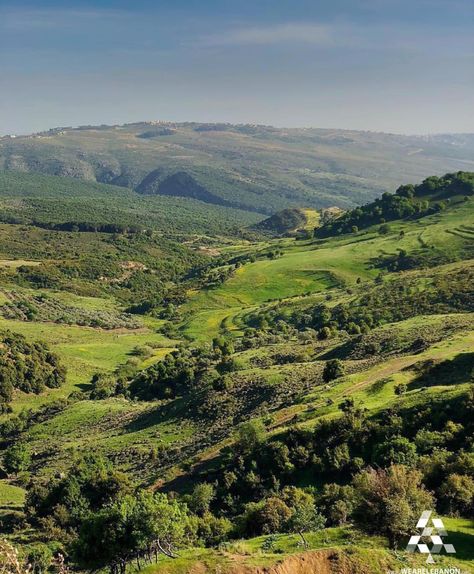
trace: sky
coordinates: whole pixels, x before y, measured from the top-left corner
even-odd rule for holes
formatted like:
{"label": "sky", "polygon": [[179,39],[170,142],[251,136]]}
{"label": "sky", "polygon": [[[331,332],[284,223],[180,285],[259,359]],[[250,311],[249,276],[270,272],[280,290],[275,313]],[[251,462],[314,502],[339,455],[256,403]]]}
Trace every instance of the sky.
{"label": "sky", "polygon": [[148,120],[255,123],[279,126],[339,128],[414,134],[449,132],[474,132],[474,0],[131,0],[67,0],[46,2],[15,0],[0,0],[0,135],[36,132],[56,126],[115,124]]}

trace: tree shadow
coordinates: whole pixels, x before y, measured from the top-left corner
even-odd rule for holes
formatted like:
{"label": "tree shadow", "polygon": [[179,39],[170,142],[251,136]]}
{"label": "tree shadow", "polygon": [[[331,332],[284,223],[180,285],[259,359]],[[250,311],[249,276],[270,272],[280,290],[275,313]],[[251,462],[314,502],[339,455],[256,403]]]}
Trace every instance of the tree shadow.
{"label": "tree shadow", "polygon": [[445,543],[449,543],[453,545],[457,553],[454,555],[457,559],[469,561],[474,560],[474,527],[471,527],[471,530],[473,530],[472,534],[464,532],[456,531],[448,531],[448,535],[445,540]]}
{"label": "tree shadow", "polygon": [[474,372],[474,352],[468,352],[459,354],[452,359],[441,361],[429,360],[418,363],[415,367],[418,373],[416,377],[408,384],[408,389],[412,390],[423,387],[427,387],[441,385],[456,385],[466,383],[472,381]]}
{"label": "tree shadow", "polygon": [[164,422],[169,422],[177,419],[181,420],[193,418],[193,409],[190,401],[183,398],[177,398],[168,402],[160,404],[155,408],[134,419],[125,426],[124,430],[129,433],[138,432],[157,425]]}

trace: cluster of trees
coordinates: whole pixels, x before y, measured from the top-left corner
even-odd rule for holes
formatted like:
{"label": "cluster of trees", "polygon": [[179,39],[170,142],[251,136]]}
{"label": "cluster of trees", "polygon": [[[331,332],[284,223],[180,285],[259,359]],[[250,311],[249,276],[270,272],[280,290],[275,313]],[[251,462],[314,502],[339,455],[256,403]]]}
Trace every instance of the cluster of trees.
{"label": "cluster of trees", "polygon": [[29,321],[53,322],[63,324],[74,324],[84,326],[88,326],[105,329],[114,329],[119,328],[136,329],[142,325],[132,315],[108,310],[90,310],[66,304],[55,298],[42,293],[38,295],[24,295],[18,296],[12,293],[11,300],[0,306],[0,314],[9,319]]}
{"label": "cluster of trees", "polygon": [[175,557],[177,549],[183,545],[200,544],[216,544],[228,537],[231,527],[229,520],[216,517],[209,512],[209,504],[214,495],[211,485],[199,485],[194,492],[180,499],[176,497],[141,489],[124,474],[116,471],[108,460],[98,455],[90,454],[75,461],[69,472],[63,477],[45,484],[36,484],[30,487],[27,497],[26,510],[29,522],[39,528],[47,540],[61,541],[72,561],[81,568],[94,570],[106,567],[113,574],[124,574],[128,566],[134,564],[139,568],[158,559],[160,555]]}
{"label": "cluster of trees", "polygon": [[150,293],[145,298],[137,300],[127,307],[126,312],[132,314],[151,315],[160,318],[170,320],[176,319],[179,315],[177,307],[186,301],[186,284],[182,281],[181,283],[172,285],[166,285],[161,288],[160,292]]}
{"label": "cluster of trees", "polygon": [[283,333],[291,326],[299,330],[310,329],[316,330],[320,339],[330,338],[335,332],[343,330],[351,334],[367,333],[370,329],[383,324],[404,320],[420,314],[431,314],[457,312],[472,312],[474,308],[474,300],[472,289],[474,274],[470,269],[460,271],[456,270],[442,274],[427,276],[429,282],[421,288],[418,278],[396,278],[390,281],[376,280],[377,284],[362,295],[355,297],[347,303],[341,303],[332,307],[322,303],[308,308],[303,307],[289,313],[284,305],[276,305],[268,309],[247,315],[246,320],[251,327]]}
{"label": "cluster of trees", "polygon": [[233,264],[216,267],[211,267],[207,270],[205,274],[201,274],[200,281],[201,286],[205,288],[210,289],[217,287],[233,276],[234,276],[235,272],[240,266],[240,264]]}
{"label": "cluster of trees", "polygon": [[111,234],[135,234],[147,232],[145,233],[149,236],[152,232],[138,225],[114,223],[95,223],[80,221],[72,221],[57,223],[32,220],[31,225],[45,229],[58,231],[77,232],[95,232]]}
{"label": "cluster of trees", "polygon": [[398,219],[428,215],[444,209],[451,198],[457,196],[470,196],[474,194],[474,174],[467,172],[459,172],[439,177],[433,176],[426,179],[419,185],[404,185],[398,188],[395,194],[385,193],[378,199],[371,203],[354,209],[320,227],[315,229],[315,237],[322,238],[344,233],[355,232],[373,225],[379,224]]}
{"label": "cluster of trees", "polygon": [[315,497],[311,491],[293,486],[287,486],[271,494],[257,502],[251,502],[246,505],[243,513],[237,519],[237,533],[249,537],[262,534],[287,533],[297,533],[301,538],[303,545],[307,547],[307,541],[304,535],[309,531],[317,531],[324,527],[326,519],[317,509]]}
{"label": "cluster of trees", "polygon": [[264,440],[264,426],[249,422],[241,427],[236,445],[228,451],[227,468],[216,477],[210,472],[208,481],[216,479],[217,485],[214,507],[240,525],[240,535],[256,535],[287,530],[295,484],[307,484],[303,498],[308,494],[313,496],[313,505],[329,526],[353,521],[368,531],[386,534],[394,546],[404,535],[419,510],[436,506],[440,512],[455,515],[474,516],[474,456],[472,452],[474,394],[472,390],[448,402],[439,400],[402,410],[387,410],[374,418],[348,400],[339,405],[343,415],[338,418],[321,421],[313,431],[294,428],[274,439]]}
{"label": "cluster of trees", "polygon": [[222,336],[218,336],[212,341],[212,346],[206,347],[189,347],[181,346],[176,350],[166,355],[163,360],[140,372],[132,379],[129,389],[131,396],[146,400],[157,398],[161,399],[187,395],[195,391],[199,392],[204,391],[209,386],[219,386],[218,380],[225,374],[239,368],[231,356],[234,352],[234,345],[232,340]]}
{"label": "cluster of trees", "polygon": [[202,379],[203,375],[212,364],[215,359],[214,352],[210,349],[181,347],[166,355],[162,361],[158,362],[147,369],[139,373],[132,381],[129,389],[132,396],[147,400],[158,398],[163,399],[189,394]]}
{"label": "cluster of trees", "polygon": [[430,268],[449,263],[457,260],[458,254],[454,252],[443,251],[439,249],[434,248],[432,249],[417,250],[409,253],[404,249],[399,249],[396,253],[377,257],[373,262],[375,267],[380,269],[384,269],[391,272],[396,272],[417,269]]}
{"label": "cluster of trees", "polygon": [[0,410],[6,409],[8,404],[12,399],[15,388],[27,393],[40,393],[46,388],[58,388],[65,380],[66,370],[57,357],[44,342],[28,342],[22,335],[5,332],[0,335]]}

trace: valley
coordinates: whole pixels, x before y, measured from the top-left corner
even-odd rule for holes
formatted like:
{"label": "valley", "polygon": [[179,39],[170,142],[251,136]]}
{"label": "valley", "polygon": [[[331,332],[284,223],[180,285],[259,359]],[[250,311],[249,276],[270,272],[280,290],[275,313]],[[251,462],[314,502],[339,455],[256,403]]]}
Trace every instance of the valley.
{"label": "valley", "polygon": [[[78,178],[0,171],[0,224],[1,436],[0,527],[8,542],[36,556],[61,551],[77,571],[118,572],[121,559],[130,572],[182,574],[194,572],[259,573],[273,565],[274,571],[378,574],[386,569],[423,566],[425,557],[401,551],[417,511],[428,503],[443,517],[457,556],[437,555],[437,565],[472,570],[473,444],[474,292],[474,174],[462,171],[428,179],[420,186],[405,185],[358,209],[325,213],[322,207],[350,208],[380,195],[378,186],[330,204],[320,194],[291,196],[301,206],[262,225],[264,211],[243,193],[238,205],[212,205],[199,199],[137,193],[127,188],[88,180],[96,178],[84,167]],[[232,126],[215,132],[179,125],[136,133],[145,126],[117,128],[113,153],[133,136],[150,149],[165,136],[183,151],[187,137],[208,145],[220,138],[247,140],[248,135]],[[76,130],[0,144],[9,152],[43,154],[54,143],[68,159],[77,137],[93,150],[103,148],[112,128]],[[65,375],[61,385],[41,384],[28,345],[36,345]],[[296,148],[295,136],[257,130],[268,152],[273,137]],[[403,506],[408,499],[412,505],[392,528],[388,508]],[[303,135],[321,141],[336,136],[321,132]],[[140,515],[146,527],[162,529],[154,535],[136,525]],[[169,545],[153,556],[157,536]],[[374,504],[381,521],[379,531],[373,531]],[[22,352],[10,351],[11,340],[18,336]],[[276,192],[274,207],[289,207]],[[384,500],[369,498],[384,489],[389,493]]]}

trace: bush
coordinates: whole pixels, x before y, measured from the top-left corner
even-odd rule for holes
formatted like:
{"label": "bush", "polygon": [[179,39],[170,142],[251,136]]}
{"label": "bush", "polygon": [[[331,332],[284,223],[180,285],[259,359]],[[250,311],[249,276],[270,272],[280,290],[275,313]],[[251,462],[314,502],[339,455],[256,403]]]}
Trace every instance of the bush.
{"label": "bush", "polygon": [[327,361],[324,368],[323,373],[323,379],[325,383],[329,383],[331,381],[340,377],[344,376],[345,372],[344,365],[341,360],[337,359],[332,359]]}
{"label": "bush", "polygon": [[52,561],[53,557],[53,553],[49,547],[43,544],[38,544],[31,548],[31,549],[28,553],[27,561],[31,566],[31,572],[34,574],[44,574],[48,571]]}
{"label": "bush", "polygon": [[31,455],[28,446],[23,443],[17,443],[6,450],[3,457],[3,464],[7,473],[17,474],[23,471],[27,471],[31,463]]}
{"label": "bush", "polygon": [[353,482],[357,500],[354,516],[357,525],[369,533],[383,535],[387,537],[392,548],[396,548],[403,538],[409,535],[422,512],[433,508],[434,502],[432,495],[421,484],[422,475],[419,471],[402,465],[394,465],[385,470],[379,470],[369,469],[356,476]]}

